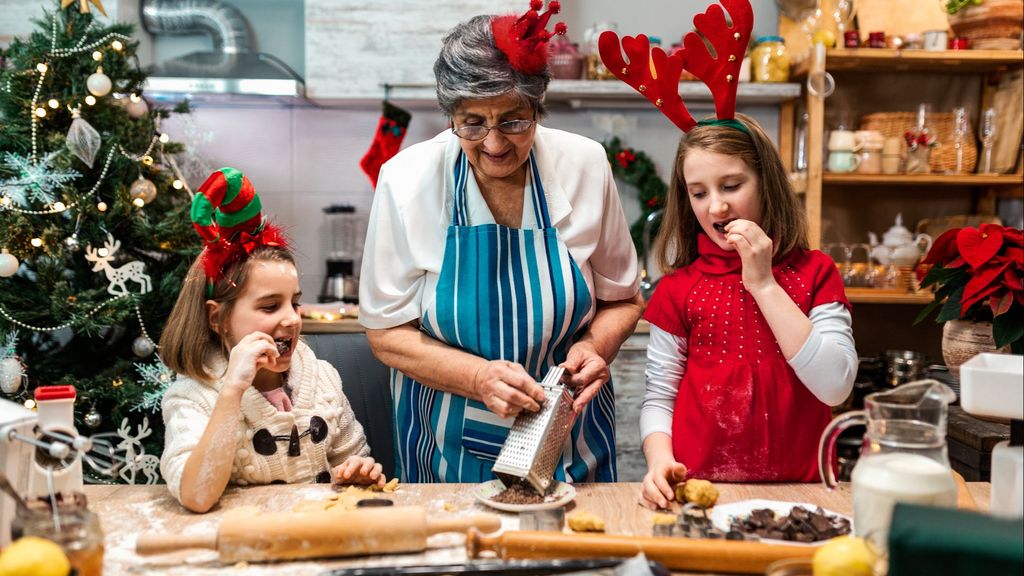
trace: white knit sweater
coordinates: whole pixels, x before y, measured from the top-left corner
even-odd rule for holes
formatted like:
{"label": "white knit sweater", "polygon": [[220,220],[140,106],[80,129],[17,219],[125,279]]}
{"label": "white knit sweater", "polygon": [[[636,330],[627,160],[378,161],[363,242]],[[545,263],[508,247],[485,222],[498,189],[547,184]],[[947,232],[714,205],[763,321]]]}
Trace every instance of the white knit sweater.
{"label": "white knit sweater", "polygon": [[[361,424],[356,420],[342,388],[338,371],[327,362],[318,360],[306,344],[299,342],[294,353],[287,383],[292,389],[292,412],[280,412],[255,388],[247,388],[242,396],[235,438],[235,456],[232,464],[230,482],[238,485],[330,481],[330,470],[352,455],[366,456],[370,453]],[[165,446],[161,461],[161,473],[174,497],[180,500],[180,483],[187,459],[202,437],[223,383],[219,377],[212,387],[180,374],[163,398],[162,405],[165,428]],[[223,375],[228,364],[222,353],[215,353],[207,362],[209,373]],[[298,449],[299,455],[289,455],[289,447]]]}

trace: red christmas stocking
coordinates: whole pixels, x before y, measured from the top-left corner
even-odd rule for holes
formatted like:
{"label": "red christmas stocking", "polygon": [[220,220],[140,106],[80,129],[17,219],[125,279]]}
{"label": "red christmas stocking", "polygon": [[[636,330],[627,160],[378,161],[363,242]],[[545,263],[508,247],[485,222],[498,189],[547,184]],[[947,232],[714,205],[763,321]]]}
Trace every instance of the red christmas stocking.
{"label": "red christmas stocking", "polygon": [[382,165],[399,151],[412,115],[407,111],[396,106],[384,100],[382,115],[378,124],[374,139],[366,153],[360,161],[360,166],[370,179],[374,187],[376,187],[379,171]]}

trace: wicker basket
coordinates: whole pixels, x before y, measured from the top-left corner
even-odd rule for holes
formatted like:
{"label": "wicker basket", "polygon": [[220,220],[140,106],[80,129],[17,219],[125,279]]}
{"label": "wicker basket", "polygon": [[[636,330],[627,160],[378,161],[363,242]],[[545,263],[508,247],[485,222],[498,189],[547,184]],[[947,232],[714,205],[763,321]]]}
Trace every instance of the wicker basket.
{"label": "wicker basket", "polygon": [[[932,172],[939,173],[953,172],[956,168],[956,149],[954,145],[955,119],[954,113],[932,113],[927,115],[926,126],[934,134],[941,145],[932,149],[929,161],[929,166]],[[860,130],[873,130],[881,132],[884,137],[898,137],[902,140],[905,133],[916,129],[917,119],[917,112],[881,112],[866,115],[862,117]],[[967,173],[974,173],[977,162],[977,148],[973,128],[969,126],[969,131],[963,143],[963,161],[962,172]],[[907,145],[903,144],[903,152],[905,156]]]}

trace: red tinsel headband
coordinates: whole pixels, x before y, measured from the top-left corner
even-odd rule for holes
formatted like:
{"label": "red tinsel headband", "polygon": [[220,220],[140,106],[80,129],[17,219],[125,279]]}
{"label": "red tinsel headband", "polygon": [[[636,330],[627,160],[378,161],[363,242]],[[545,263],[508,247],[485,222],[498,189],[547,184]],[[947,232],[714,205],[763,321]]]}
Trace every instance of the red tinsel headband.
{"label": "red tinsel headband", "polygon": [[[747,127],[735,120],[736,96],[739,72],[753,26],[753,13],[749,0],[721,0],[732,21],[731,27],[727,24],[722,7],[717,4],[711,4],[705,12],[696,15],[693,20],[696,31],[687,33],[683,40],[683,49],[669,56],[659,47],[651,49],[648,38],[644,35],[622,37],[621,46],[629,60],[628,64],[623,60],[619,38],[614,32],[606,31],[599,37],[599,54],[606,67],[621,80],[637,90],[683,131],[687,132],[699,124],[711,123],[729,125],[747,133]],[[717,120],[698,123],[687,110],[678,92],[681,75],[684,68],[700,79],[710,88],[715,104]]]}
{"label": "red tinsel headband", "polygon": [[199,188],[193,199],[190,215],[196,230],[204,240],[205,246],[200,257],[208,280],[208,289],[212,289],[214,283],[221,278],[229,266],[248,257],[253,251],[262,246],[287,247],[287,239],[278,228],[267,222],[263,216],[261,202],[251,182],[237,169],[226,167],[213,173]]}
{"label": "red tinsel headband", "polygon": [[543,5],[543,0],[531,0],[529,10],[521,16],[507,15],[494,17],[491,24],[496,46],[500,50],[507,56],[512,67],[516,70],[525,74],[538,74],[546,68],[548,61],[548,42],[554,34],[566,34],[566,25],[562,22],[556,23],[553,34],[545,29],[551,17],[560,12],[560,3],[556,0],[549,2],[547,12],[539,13]]}

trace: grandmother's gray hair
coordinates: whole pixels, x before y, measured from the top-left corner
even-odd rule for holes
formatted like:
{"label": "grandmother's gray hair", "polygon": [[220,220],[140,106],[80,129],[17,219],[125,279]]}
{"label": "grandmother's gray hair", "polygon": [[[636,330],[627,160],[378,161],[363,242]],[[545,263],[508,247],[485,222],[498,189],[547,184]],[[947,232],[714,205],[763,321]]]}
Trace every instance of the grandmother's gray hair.
{"label": "grandmother's gray hair", "polygon": [[534,111],[539,119],[546,113],[543,98],[551,77],[549,69],[537,74],[524,74],[512,68],[505,54],[496,47],[491,25],[492,15],[480,15],[456,25],[443,40],[441,51],[434,65],[437,99],[442,111],[451,118],[462,101],[490,98],[512,93]]}

